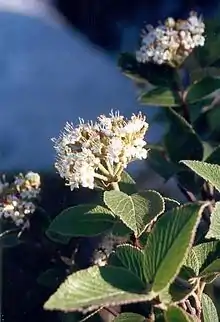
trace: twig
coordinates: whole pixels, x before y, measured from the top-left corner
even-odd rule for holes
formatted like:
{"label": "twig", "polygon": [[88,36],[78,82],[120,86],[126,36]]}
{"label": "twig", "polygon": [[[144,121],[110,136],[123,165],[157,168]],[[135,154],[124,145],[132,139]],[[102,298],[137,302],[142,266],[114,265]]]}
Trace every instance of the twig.
{"label": "twig", "polygon": [[189,109],[187,104],[185,103],[183,97],[182,99],[182,106],[183,116],[186,121],[190,124],[191,123]]}
{"label": "twig", "polygon": [[194,194],[186,189],[180,184],[178,182],[178,187],[180,190],[184,195],[187,199],[188,201],[192,202],[196,202],[197,200]]}
{"label": "twig", "polygon": [[132,234],[130,239],[133,245],[134,246],[140,249],[142,249],[142,248],[141,244],[139,240],[134,234],[135,233]]}
{"label": "twig", "polygon": [[101,307],[99,308],[90,314],[79,321],[80,322],[85,322],[86,321],[99,312],[99,311],[103,309],[103,307]]}
{"label": "twig", "polygon": [[0,239],[6,235],[12,232],[19,231],[19,228],[14,228],[16,229],[7,230],[1,233],[0,235]]}
{"label": "twig", "polygon": [[110,313],[115,317],[119,316],[118,315],[118,312],[111,308],[105,307],[103,307],[103,310],[105,310]]}

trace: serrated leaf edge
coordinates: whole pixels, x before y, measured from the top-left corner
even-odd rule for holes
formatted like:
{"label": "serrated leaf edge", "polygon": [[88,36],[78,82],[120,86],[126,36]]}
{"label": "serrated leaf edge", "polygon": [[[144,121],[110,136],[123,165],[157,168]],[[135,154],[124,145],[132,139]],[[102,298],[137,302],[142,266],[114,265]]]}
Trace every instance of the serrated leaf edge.
{"label": "serrated leaf edge", "polygon": [[[152,300],[155,296],[155,293],[151,292],[147,294],[141,294],[138,298],[126,300],[115,301],[105,302],[104,307],[108,307],[112,306],[128,304],[133,303],[138,303]],[[81,312],[85,314],[91,311],[104,306],[102,305],[91,305],[86,308],[84,307],[75,308],[72,310],[68,310],[65,312]],[[43,308],[50,311],[54,311],[57,309],[52,309],[47,307],[47,305],[50,300],[53,296],[65,283],[67,284],[72,275],[71,275],[66,278],[66,279],[58,288],[56,292],[50,296],[48,300],[44,303]],[[95,265],[85,269],[81,270],[74,273],[75,276],[80,275],[82,271],[88,271],[94,269],[95,267],[99,268],[99,266]],[[134,293],[134,294],[139,295],[138,293]],[[110,267],[110,266],[111,265],[107,266]]]}
{"label": "serrated leaf edge", "polygon": [[[181,262],[179,264],[174,275],[173,276],[164,288],[159,291],[155,292],[152,286],[152,290],[154,293],[159,295],[159,293],[164,291],[166,288],[170,286],[175,279],[178,274],[180,271],[181,267],[182,267],[186,257],[188,255],[189,251],[192,246],[195,236],[198,225],[200,221],[203,210],[207,207],[208,203],[204,203],[206,204],[201,205],[199,209],[196,222],[194,226],[191,234],[191,238],[190,240],[187,248]],[[187,204],[180,206],[179,209],[184,208]],[[155,278],[156,276],[158,274],[155,274]]]}
{"label": "serrated leaf edge", "polygon": [[167,318],[166,313],[170,308],[176,308],[181,311],[181,312],[188,322],[192,322],[192,321],[185,311],[180,307],[177,305],[173,304],[169,306],[167,310],[166,312],[165,310],[165,314],[164,314],[166,322],[170,322],[171,321]]}

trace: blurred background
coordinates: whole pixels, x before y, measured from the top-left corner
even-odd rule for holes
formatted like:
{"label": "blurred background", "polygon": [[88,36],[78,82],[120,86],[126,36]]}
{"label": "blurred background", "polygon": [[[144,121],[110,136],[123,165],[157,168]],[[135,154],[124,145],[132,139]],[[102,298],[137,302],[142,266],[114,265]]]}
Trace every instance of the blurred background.
{"label": "blurred background", "polygon": [[[78,117],[93,119],[101,113],[108,113],[112,109],[119,109],[123,114],[128,115],[142,108],[136,103],[137,90],[132,83],[121,74],[117,67],[118,54],[122,51],[133,51],[137,49],[140,31],[146,22],[154,24],[168,16],[179,17],[185,17],[191,9],[195,9],[205,15],[210,15],[216,8],[218,1],[192,0],[156,0],[152,1],[144,0],[43,0],[0,0],[0,149],[0,171],[26,170],[30,169],[39,171],[52,169],[54,158],[51,138],[57,136],[66,121],[72,121],[77,122]],[[156,141],[163,130],[156,127],[150,129],[148,136],[148,142]],[[144,107],[144,111],[149,118],[154,114],[154,109]]]}

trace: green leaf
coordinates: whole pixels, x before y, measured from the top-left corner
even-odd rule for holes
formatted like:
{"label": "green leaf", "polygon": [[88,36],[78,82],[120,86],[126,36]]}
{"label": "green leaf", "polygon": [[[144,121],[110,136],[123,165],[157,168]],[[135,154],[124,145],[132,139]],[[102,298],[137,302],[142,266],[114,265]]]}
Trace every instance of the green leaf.
{"label": "green leaf", "polygon": [[122,220],[124,224],[134,232],[135,236],[140,236],[150,222],[155,219],[164,211],[164,202],[162,196],[158,193],[150,190],[130,195],[130,196],[120,191],[106,191],[104,194],[104,201],[107,207],[117,216]]}
{"label": "green leaf", "polygon": [[190,124],[181,116],[172,109],[166,109],[166,113],[168,118],[170,122],[170,128],[168,132],[165,136],[164,141],[169,156],[171,161],[175,162],[179,162],[180,160],[187,159],[191,159],[202,160],[203,156],[203,145],[201,141],[196,133]]}
{"label": "green leaf", "polygon": [[205,162],[197,161],[183,160],[181,162],[191,169],[205,180],[209,182],[219,191],[220,191],[220,166],[213,164],[212,164]]}
{"label": "green leaf", "polygon": [[195,124],[199,124],[198,123],[202,125],[202,116],[204,119],[205,115],[205,111],[207,111],[210,107],[210,106],[213,102],[213,97],[207,97],[200,101],[195,102],[197,103],[190,104],[189,109],[191,123],[197,125]]}
{"label": "green leaf", "polygon": [[178,106],[181,104],[179,96],[175,92],[168,88],[159,87],[154,89],[153,89],[143,94],[139,97],[139,100],[142,104],[147,105],[159,106],[168,107],[173,107]]}
{"label": "green leaf", "polygon": [[204,282],[208,283],[212,283],[220,274],[220,259],[217,259],[214,261],[201,272],[200,271],[199,277],[201,277]]}
{"label": "green leaf", "polygon": [[162,197],[164,198],[166,211],[170,210],[176,207],[180,206],[180,204],[177,200],[166,197]]}
{"label": "green leaf", "polygon": [[205,43],[203,47],[198,47],[193,50],[193,57],[195,54],[197,61],[197,66],[198,64],[203,68],[204,72],[210,64],[219,57],[219,48],[220,44],[219,37],[219,16],[214,17],[212,16],[210,20],[205,19],[206,33],[206,39]]}
{"label": "green leaf", "polygon": [[120,262],[120,266],[125,268],[132,273],[137,277],[144,283],[148,282],[146,280],[144,268],[145,261],[144,257],[144,253],[139,249],[131,245],[127,244],[124,245],[121,245],[117,247],[115,253],[113,253],[115,258],[114,259],[114,263],[111,259],[111,265],[114,265],[116,259],[118,264]]}
{"label": "green leaf", "polygon": [[48,229],[48,231],[52,231],[65,236],[69,236],[73,237],[78,236],[92,236],[100,234],[112,228],[115,223],[115,220],[111,211],[101,206],[91,205],[80,205],[78,206],[71,207],[63,211],[53,220]]}
{"label": "green leaf", "polygon": [[208,161],[214,150],[213,145],[208,142],[204,141],[202,142],[203,144],[204,151],[203,156],[203,160],[201,160],[209,163],[215,163],[217,162]]}
{"label": "green leaf", "polygon": [[168,322],[193,322],[193,320],[184,310],[177,306],[173,305],[171,305],[165,313],[165,320]]}
{"label": "green leaf", "polygon": [[40,284],[49,288],[54,288],[56,289],[60,284],[63,280],[65,276],[64,272],[63,272],[59,269],[55,268],[51,268],[44,272],[37,278],[37,282]]}
{"label": "green leaf", "polygon": [[219,322],[218,315],[216,308],[212,300],[207,294],[203,293],[202,296],[202,306],[203,318],[204,322]]}
{"label": "green leaf", "polygon": [[128,236],[128,237],[130,236],[132,232],[131,229],[130,229],[119,219],[118,219],[112,229],[112,234],[115,236],[119,236],[123,237]]}
{"label": "green leaf", "polygon": [[190,278],[194,278],[195,277],[194,273],[190,268],[183,266],[182,267],[179,274],[178,275],[179,278],[176,278],[169,288],[169,292],[171,296],[171,301],[174,302],[178,302],[183,300],[184,299],[192,292],[194,285],[188,282]]}
{"label": "green leaf", "polygon": [[201,80],[195,83],[188,88],[188,91],[186,97],[186,101],[190,104],[194,103],[199,100],[203,99],[208,95],[209,95],[215,91],[220,88],[220,79],[212,77],[206,77]]}
{"label": "green leaf", "polygon": [[215,164],[219,164],[220,166],[220,146],[219,146],[215,148],[210,155],[206,158],[205,162]]}
{"label": "green leaf", "polygon": [[193,270],[196,275],[199,275],[201,270],[202,270],[209,265],[212,261],[213,254],[215,254],[217,250],[218,244],[218,242],[214,241],[210,241],[212,242],[206,242],[192,247],[186,259],[185,264],[185,265]]}
{"label": "green leaf", "polygon": [[121,176],[121,181],[120,179],[119,186],[120,190],[128,194],[136,193],[137,191],[136,183],[135,182],[131,176],[125,171],[124,170]]}
{"label": "green leaf", "polygon": [[152,291],[158,293],[167,287],[171,284],[179,272],[190,247],[192,244],[196,230],[203,208],[205,208],[195,204],[187,204],[185,205],[165,213],[156,223],[148,238],[144,251],[146,256],[146,272],[149,284],[152,284]]}
{"label": "green leaf", "polygon": [[208,239],[210,238],[214,238],[220,240],[220,202],[216,202],[214,209],[210,217],[210,221],[211,221],[210,225],[209,230],[205,237]]}
{"label": "green leaf", "polygon": [[71,238],[72,237],[61,235],[59,234],[54,231],[50,231],[48,229],[45,233],[48,238],[52,241],[56,243],[67,245],[70,242]]}
{"label": "green leaf", "polygon": [[9,248],[19,246],[22,242],[18,237],[18,232],[15,232],[11,231],[13,232],[9,232],[6,234],[2,233],[2,236],[0,238],[0,247],[3,248]]}
{"label": "green leaf", "polygon": [[189,268],[184,266],[182,266],[177,278],[167,287],[159,294],[159,298],[162,303],[166,305],[170,304],[174,302],[179,302],[183,300],[192,292],[194,285],[189,283],[188,280],[191,278],[195,277],[195,275],[193,271]]}
{"label": "green leaf", "polygon": [[137,83],[144,83],[149,82],[154,85],[166,86],[170,86],[173,82],[175,75],[175,70],[167,65],[164,64],[163,66],[150,63],[143,63],[145,64],[138,63],[134,54],[127,53],[125,52],[120,55],[119,59],[118,64],[121,69],[126,76],[132,79]]}
{"label": "green leaf", "polygon": [[50,298],[44,305],[44,308],[48,310],[58,310],[67,312],[74,311],[81,311],[88,312],[102,306],[111,306],[117,304],[117,305],[129,303],[142,302],[152,299],[152,294],[146,294],[146,286],[139,282],[141,281],[131,273],[123,268],[110,266],[102,267],[93,266],[85,270],[82,270],[68,276],[66,280]]}
{"label": "green leaf", "polygon": [[[213,133],[219,135],[220,129],[219,119],[220,117],[220,106],[218,102],[214,107],[210,110],[206,114],[208,126],[210,132],[209,134]],[[218,163],[217,161],[216,163]]]}
{"label": "green leaf", "polygon": [[147,242],[148,236],[149,236],[149,232],[145,231],[144,231],[140,237],[139,235],[139,242],[141,246],[141,248],[144,248]]}
{"label": "green leaf", "polygon": [[143,316],[139,314],[133,313],[129,313],[125,312],[127,313],[122,313],[114,319],[114,322],[145,322],[146,320],[147,319]]}

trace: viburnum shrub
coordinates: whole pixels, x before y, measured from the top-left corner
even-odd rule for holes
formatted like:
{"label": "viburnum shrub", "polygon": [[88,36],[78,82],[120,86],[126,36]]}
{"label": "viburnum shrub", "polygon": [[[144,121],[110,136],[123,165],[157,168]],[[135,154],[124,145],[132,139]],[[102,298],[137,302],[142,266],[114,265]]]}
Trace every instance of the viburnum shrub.
{"label": "viburnum shrub", "polygon": [[[175,20],[171,17],[155,28],[148,25],[142,36],[139,50],[134,54],[123,53],[118,61],[122,71],[134,81],[142,89],[138,100],[141,104],[158,107],[157,117],[149,123],[160,122],[166,132],[157,144],[149,145],[145,140],[149,124],[142,114],[133,115],[128,120],[117,112],[112,111],[109,116],[100,115],[96,121],[85,123],[82,119],[78,125],[67,123],[63,131],[57,139],[53,139],[57,155],[55,166],[61,176],[72,189],[85,187],[99,191],[99,203],[80,205],[63,210],[50,224],[47,234],[55,233],[70,238],[78,236],[92,236],[110,233],[114,236],[123,236],[123,243],[119,244],[105,259],[86,269],[73,271],[44,304],[45,309],[67,312],[80,311],[86,314],[86,319],[103,310],[111,311],[114,321],[219,321],[215,300],[207,294],[207,285],[213,283],[220,273],[220,203],[219,199],[220,183],[219,111],[217,94],[213,95],[220,87],[219,71],[220,37],[216,32],[218,27],[211,21],[205,22],[193,11],[186,20]],[[185,196],[185,203],[168,198],[153,190],[138,190],[138,186],[126,171],[127,164],[143,159],[166,180],[175,177],[176,186]],[[120,315],[112,307],[121,305],[123,309]]]}
{"label": "viburnum shrub", "polygon": [[[219,20],[204,21],[193,11],[187,19],[175,21],[172,17],[155,28],[147,26],[141,38],[140,47],[135,54],[124,53],[120,56],[119,65],[123,73],[133,80],[139,89],[139,102],[157,109],[157,116],[148,121],[142,113],[126,118],[117,111],[112,111],[108,116],[102,115],[92,122],[85,122],[81,118],[78,125],[67,122],[59,137],[53,139],[56,156],[55,168],[71,190],[82,187],[96,190],[98,197],[93,203],[74,206],[65,209],[51,221],[45,235],[53,241],[60,239],[64,245],[76,237],[111,236],[120,237],[122,241],[100,261],[86,269],[77,269],[74,260],[74,252],[69,262],[65,280],[57,286],[57,277],[53,270],[48,270],[39,277],[39,281],[50,279],[58,288],[49,298],[44,305],[44,310],[55,310],[61,312],[61,321],[84,321],[104,312],[111,312],[112,321],[120,322],[163,321],[194,321],[215,322],[219,321],[216,297],[210,291],[210,285],[215,284],[220,273],[220,119],[220,109],[217,91],[220,87],[220,45]],[[184,198],[180,200],[171,199],[154,190],[139,190],[138,186],[127,172],[127,166],[132,162],[145,162],[166,181],[173,177]],[[165,132],[160,141],[155,144],[149,144],[146,140],[148,128],[155,122],[160,122]],[[24,197],[30,196],[25,192]]]}

